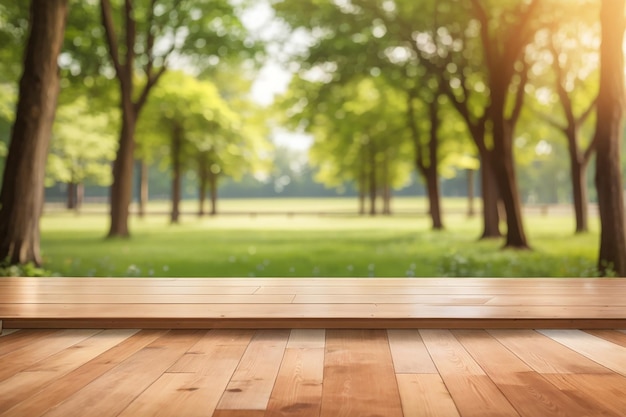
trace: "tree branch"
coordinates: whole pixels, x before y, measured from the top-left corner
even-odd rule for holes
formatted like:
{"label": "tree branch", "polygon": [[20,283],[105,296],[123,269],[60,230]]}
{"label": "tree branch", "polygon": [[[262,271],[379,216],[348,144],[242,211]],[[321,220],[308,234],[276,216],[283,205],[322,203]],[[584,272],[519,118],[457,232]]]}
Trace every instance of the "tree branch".
{"label": "tree branch", "polygon": [[105,33],[109,50],[109,54],[113,62],[115,70],[119,77],[121,77],[123,70],[123,66],[119,58],[119,47],[112,17],[110,0],[101,0],[101,18]]}
{"label": "tree branch", "polygon": [[520,76],[520,82],[517,88],[514,105],[509,121],[512,125],[516,124],[519,118],[523,107],[525,96],[525,87],[528,82],[528,65],[526,61],[522,60],[523,67],[519,74]]}
{"label": "tree branch", "polygon": [[153,30],[155,16],[154,9],[156,5],[157,0],[151,0],[151,1],[147,23],[147,31],[145,52],[148,56],[148,61],[146,65],[146,74],[150,77],[152,73],[154,62],[154,56],[153,51],[155,39],[155,34]]}
{"label": "tree branch", "polygon": [[132,77],[133,65],[135,53],[136,29],[136,22],[134,18],[132,0],[125,0],[125,10],[126,32],[126,60],[125,64],[130,77]]}

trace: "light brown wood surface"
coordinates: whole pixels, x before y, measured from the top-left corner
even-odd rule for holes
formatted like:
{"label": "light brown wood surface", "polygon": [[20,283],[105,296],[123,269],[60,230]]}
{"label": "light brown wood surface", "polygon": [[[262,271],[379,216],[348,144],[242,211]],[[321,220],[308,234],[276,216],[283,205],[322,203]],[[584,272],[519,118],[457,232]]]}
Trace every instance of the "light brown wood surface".
{"label": "light brown wood surface", "polygon": [[516,328],[609,329],[626,327],[626,279],[614,278],[567,279],[563,278],[393,278],[375,279],[341,278],[100,278],[0,278],[0,318],[5,328],[200,328],[266,328],[364,328]]}
{"label": "light brown wood surface", "polygon": [[[618,366],[626,348],[618,343],[625,334],[619,331],[506,330],[335,330],[229,330],[200,331],[162,330],[98,330],[76,331],[19,330],[0,338],[0,351],[11,345],[6,355],[21,364],[9,370],[0,386],[0,417],[39,417],[64,416],[259,417],[396,416],[401,417],[546,416],[623,416],[626,409],[626,379]],[[234,387],[245,387],[237,393],[227,391]]]}

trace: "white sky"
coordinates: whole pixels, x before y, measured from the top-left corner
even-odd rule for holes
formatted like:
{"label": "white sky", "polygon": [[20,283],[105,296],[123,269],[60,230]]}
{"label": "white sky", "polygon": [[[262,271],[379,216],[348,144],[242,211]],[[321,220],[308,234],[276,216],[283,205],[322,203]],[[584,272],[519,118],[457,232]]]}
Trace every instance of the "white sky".
{"label": "white sky", "polygon": [[[269,57],[260,72],[252,87],[251,95],[254,100],[262,105],[270,105],[276,96],[286,92],[292,76],[290,72],[283,68],[275,57],[285,53],[289,49],[289,45],[284,48],[275,43],[270,43],[269,49]],[[260,0],[242,16],[243,24],[257,37],[266,42],[275,40],[284,35],[283,28],[274,18],[273,11],[266,0]],[[287,146],[293,149],[306,150],[311,146],[312,137],[306,134],[290,132],[284,129],[276,129],[272,135],[272,140],[278,145]],[[291,48],[297,48],[297,40]]]}

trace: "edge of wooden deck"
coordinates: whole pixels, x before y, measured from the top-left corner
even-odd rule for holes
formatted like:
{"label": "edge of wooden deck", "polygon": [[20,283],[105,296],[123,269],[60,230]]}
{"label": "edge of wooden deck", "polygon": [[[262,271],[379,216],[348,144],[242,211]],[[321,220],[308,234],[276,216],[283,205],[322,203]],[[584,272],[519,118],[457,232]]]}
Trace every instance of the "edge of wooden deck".
{"label": "edge of wooden deck", "polygon": [[54,329],[87,328],[110,329],[134,329],[138,328],[149,329],[290,329],[294,328],[309,329],[411,329],[415,328],[428,329],[436,329],[440,328],[455,329],[545,329],[553,328],[566,329],[626,329],[626,319],[620,318],[587,319],[583,318],[532,318],[528,319],[494,318],[334,318],[225,318],[218,319],[206,318],[193,318],[185,319],[164,317],[147,319],[127,318],[89,318],[3,319],[3,327],[10,329]]}

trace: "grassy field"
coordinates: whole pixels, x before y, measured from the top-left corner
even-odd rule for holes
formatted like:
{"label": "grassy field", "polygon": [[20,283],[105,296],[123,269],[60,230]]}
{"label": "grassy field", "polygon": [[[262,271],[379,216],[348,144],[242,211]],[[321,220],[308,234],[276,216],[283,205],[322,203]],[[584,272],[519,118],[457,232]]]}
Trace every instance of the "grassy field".
{"label": "grassy field", "polygon": [[[567,215],[529,215],[525,219],[533,251],[500,250],[501,241],[476,241],[480,231],[480,218],[469,219],[455,210],[465,206],[459,201],[447,201],[446,207],[454,207],[453,214],[445,215],[446,231],[432,232],[421,201],[407,198],[395,203],[407,209],[414,207],[416,214],[372,218],[353,215],[242,215],[200,219],[192,215],[184,216],[180,225],[169,225],[166,215],[152,215],[143,219],[131,218],[132,239],[104,240],[108,219],[104,214],[47,213],[42,220],[42,251],[46,269],[67,276],[305,277],[313,276],[332,277],[480,276],[593,276],[598,242],[597,230],[582,236],[573,236],[573,220]],[[229,201],[222,204],[235,211],[260,211],[269,204],[276,211],[292,211],[329,210],[323,201],[290,200],[292,201]],[[355,207],[354,201],[329,202],[334,207]],[[594,220],[592,229],[599,228]]]}

